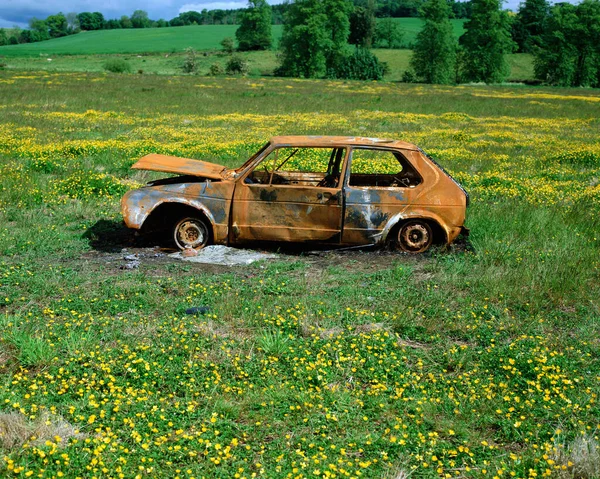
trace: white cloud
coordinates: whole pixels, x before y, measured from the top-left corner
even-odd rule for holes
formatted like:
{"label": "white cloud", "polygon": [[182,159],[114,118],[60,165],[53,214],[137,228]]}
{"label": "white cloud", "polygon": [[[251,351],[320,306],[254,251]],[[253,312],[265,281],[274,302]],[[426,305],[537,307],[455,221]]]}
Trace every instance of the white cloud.
{"label": "white cloud", "polygon": [[170,19],[177,16],[181,0],[145,0],[141,2],[137,0],[104,0],[100,3],[96,0],[0,0],[0,26],[9,27],[15,24],[26,26],[31,17],[43,18],[59,12],[67,13],[71,12],[100,11],[107,18],[118,18],[123,15],[131,15],[133,11],[139,9],[146,10],[152,20],[161,18]]}

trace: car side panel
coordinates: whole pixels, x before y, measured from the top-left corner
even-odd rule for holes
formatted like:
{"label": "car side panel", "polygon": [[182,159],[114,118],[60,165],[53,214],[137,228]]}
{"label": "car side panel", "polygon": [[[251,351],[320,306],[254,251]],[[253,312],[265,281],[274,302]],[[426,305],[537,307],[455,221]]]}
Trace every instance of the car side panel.
{"label": "car side panel", "polygon": [[140,229],[153,211],[160,205],[167,203],[184,204],[195,208],[204,213],[213,226],[213,234],[214,242],[218,244],[227,244],[229,217],[234,186],[232,181],[222,181],[218,182],[206,181],[205,182],[172,184],[160,186],[150,186],[128,192],[123,198],[121,203],[124,219],[127,226],[134,229]]}
{"label": "car side panel", "polygon": [[386,188],[345,186],[345,209],[342,239],[342,244],[374,244],[385,240],[388,232],[400,220],[411,218],[424,218],[436,221],[445,231],[448,242],[452,241],[459,233],[465,217],[466,199],[464,194],[457,185],[423,155],[419,151],[403,150],[401,152],[423,178],[422,183],[414,187],[394,187]]}
{"label": "car side panel", "polygon": [[231,242],[239,242],[263,240],[270,241],[299,241],[338,242],[341,228],[341,199],[340,188],[331,188],[272,185],[248,185],[241,182],[236,186],[232,215]]}

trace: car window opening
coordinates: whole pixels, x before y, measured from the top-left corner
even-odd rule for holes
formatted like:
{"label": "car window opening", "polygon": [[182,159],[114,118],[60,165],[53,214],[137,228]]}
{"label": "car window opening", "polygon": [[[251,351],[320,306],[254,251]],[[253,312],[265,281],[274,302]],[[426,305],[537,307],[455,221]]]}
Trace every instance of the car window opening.
{"label": "car window opening", "polygon": [[368,187],[399,188],[416,187],[422,180],[420,176],[406,158],[401,154],[387,150],[360,148],[354,148],[352,152],[351,169],[349,182],[349,186]]}
{"label": "car window opening", "polygon": [[[258,184],[275,186],[282,185],[309,187],[338,188],[339,184],[342,163],[345,157],[345,148],[295,147],[283,147],[275,150],[249,174],[245,181],[246,184]],[[280,157],[286,158],[281,162],[277,162]]]}

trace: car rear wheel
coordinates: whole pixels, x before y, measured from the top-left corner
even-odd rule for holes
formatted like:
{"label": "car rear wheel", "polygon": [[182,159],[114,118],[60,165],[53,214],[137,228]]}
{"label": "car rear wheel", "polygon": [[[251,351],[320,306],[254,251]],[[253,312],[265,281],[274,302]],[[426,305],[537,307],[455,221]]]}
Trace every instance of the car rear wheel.
{"label": "car rear wheel", "polygon": [[429,224],[423,221],[415,220],[404,223],[399,230],[397,240],[397,247],[404,252],[413,253],[422,253],[428,250],[433,241],[433,233]]}
{"label": "car rear wheel", "polygon": [[175,223],[173,230],[173,237],[175,244],[179,249],[183,250],[187,248],[200,249],[208,245],[210,240],[210,236],[209,229],[205,221],[197,217],[184,217]]}

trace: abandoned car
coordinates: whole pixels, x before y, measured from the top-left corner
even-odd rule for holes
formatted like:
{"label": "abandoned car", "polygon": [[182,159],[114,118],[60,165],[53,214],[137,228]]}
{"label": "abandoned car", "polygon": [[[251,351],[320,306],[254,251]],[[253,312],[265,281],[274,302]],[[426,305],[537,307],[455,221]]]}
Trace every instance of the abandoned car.
{"label": "abandoned car", "polygon": [[131,167],[179,175],[152,182],[146,186],[126,193],[122,200],[122,211],[126,225],[136,230],[167,231],[178,248],[201,248],[210,244],[238,245],[257,241],[326,243],[339,246],[389,244],[405,252],[418,253],[426,251],[433,243],[450,244],[462,233],[467,233],[464,223],[469,198],[464,189],[435,162],[416,146],[402,141],[370,138],[331,136],[275,136],[239,168],[233,169],[207,162],[156,154],[146,155]]}

